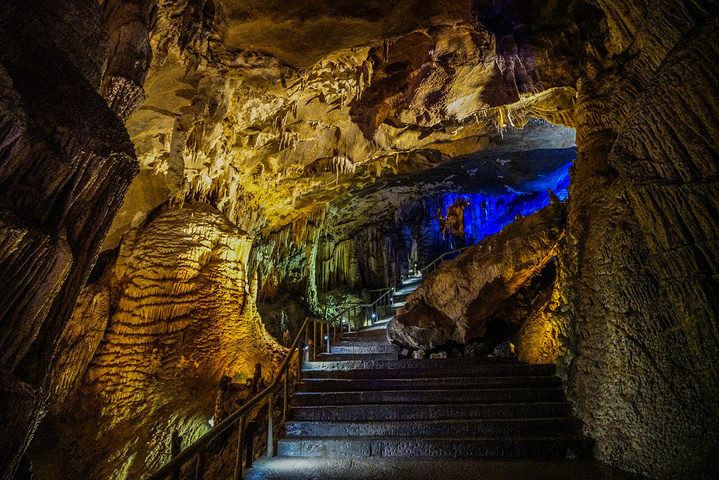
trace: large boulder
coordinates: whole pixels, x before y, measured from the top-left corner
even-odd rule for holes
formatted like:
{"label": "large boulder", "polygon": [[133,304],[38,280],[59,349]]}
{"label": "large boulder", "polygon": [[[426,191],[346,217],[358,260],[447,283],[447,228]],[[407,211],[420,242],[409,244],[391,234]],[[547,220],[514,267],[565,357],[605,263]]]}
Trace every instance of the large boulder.
{"label": "large boulder", "polygon": [[530,216],[521,217],[498,233],[469,248],[454,260],[441,264],[408,299],[389,324],[388,335],[392,342],[411,349],[431,350],[451,342],[466,344],[472,339],[485,336],[492,321],[499,319],[510,325],[519,326],[531,312],[534,300],[552,286],[553,270],[547,268],[556,254],[559,242],[563,238],[566,210],[564,203],[554,203]]}

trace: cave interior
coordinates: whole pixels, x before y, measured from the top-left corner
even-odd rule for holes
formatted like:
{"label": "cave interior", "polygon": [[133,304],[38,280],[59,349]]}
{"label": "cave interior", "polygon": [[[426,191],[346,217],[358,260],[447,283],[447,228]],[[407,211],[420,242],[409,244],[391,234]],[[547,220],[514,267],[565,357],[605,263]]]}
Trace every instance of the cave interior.
{"label": "cave interior", "polygon": [[[214,437],[200,456],[185,459],[173,478],[238,479],[235,445],[250,443],[244,478],[435,478],[439,470],[457,478],[542,478],[713,479],[719,465],[719,1],[701,0],[0,0],[0,479],[156,479],[151,475],[208,433]],[[295,393],[253,410],[243,430],[216,433],[215,426],[282,378]],[[294,355],[309,363],[295,377],[280,366]]]}

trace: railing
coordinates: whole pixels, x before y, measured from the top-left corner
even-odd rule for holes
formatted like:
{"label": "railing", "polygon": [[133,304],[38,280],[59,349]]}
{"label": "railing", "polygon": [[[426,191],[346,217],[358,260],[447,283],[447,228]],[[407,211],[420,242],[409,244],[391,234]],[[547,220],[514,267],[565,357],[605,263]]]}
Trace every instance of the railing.
{"label": "railing", "polygon": [[370,308],[372,309],[371,315],[372,323],[379,318],[383,318],[386,313],[391,309],[391,304],[392,306],[395,289],[394,287],[389,288],[373,302]]}
{"label": "railing", "polygon": [[[310,323],[314,323],[313,340],[313,359],[316,355],[318,343],[321,345],[326,341],[329,354],[331,336],[329,332],[332,325],[325,321],[307,316],[296,336],[285,358],[270,385],[251,399],[192,444],[180,452],[168,463],[153,474],[146,480],[165,480],[171,475],[178,475],[182,467],[190,461],[197,457],[195,480],[201,480],[205,472],[204,466],[207,449],[211,442],[235,425],[239,428],[234,476],[234,480],[241,480],[243,465],[242,460],[244,431],[246,426],[246,419],[253,410],[268,401],[267,457],[274,457],[273,418],[275,394],[282,389],[283,401],[282,420],[286,421],[289,404],[289,384],[290,364],[295,352],[297,352],[297,378],[300,379],[304,355],[299,347],[303,334],[306,342],[304,350],[309,357],[309,331],[308,327]],[[317,341],[317,324],[320,324],[320,342]],[[324,328],[327,324],[326,334]]]}
{"label": "railing", "polygon": [[[312,346],[312,359],[316,359],[318,347],[321,354],[326,342],[326,352],[331,353],[331,343],[337,336],[337,326],[340,325],[340,335],[344,334],[344,324],[351,332],[351,320],[364,313],[363,326],[369,319],[374,323],[382,311],[392,305],[395,288],[388,288],[375,291],[383,293],[371,303],[352,305],[347,307],[328,321],[310,317],[306,318],[296,336],[285,358],[269,386],[248,401],[192,444],[177,454],[164,466],[145,480],[165,480],[172,475],[178,475],[184,465],[196,458],[195,480],[202,480],[205,472],[204,465],[208,446],[223,433],[236,425],[239,429],[237,440],[237,450],[235,463],[234,480],[241,480],[243,467],[242,456],[245,447],[243,438],[247,417],[266,400],[268,405],[267,434],[267,457],[274,457],[273,418],[275,394],[282,388],[283,401],[282,420],[286,422],[289,404],[289,367],[293,356],[297,351],[297,380],[301,377],[302,366],[305,356],[309,357],[310,345]],[[463,247],[441,255],[420,270],[422,276],[426,276],[450,256],[455,257],[469,247]],[[312,342],[308,341],[310,334],[308,326],[313,323]],[[304,335],[304,349],[298,348]]]}
{"label": "railing", "polygon": [[[367,293],[379,293],[380,295],[371,303],[366,303],[350,305],[330,319],[329,323],[333,325],[340,324],[342,333],[351,332],[353,321],[361,326],[374,323],[377,319],[381,318],[390,310],[393,303],[393,297],[397,290],[394,286],[389,288],[370,290]],[[466,246],[442,254],[425,266],[420,269],[420,277],[424,277],[428,275],[440,264],[446,261],[454,258],[470,246]],[[408,278],[403,275],[400,278],[400,283]]]}
{"label": "railing", "polygon": [[460,253],[470,247],[466,246],[461,248],[457,249],[444,253],[425,266],[420,269],[420,271],[423,277],[428,275],[439,265],[445,261],[456,258]]}
{"label": "railing", "polygon": [[392,300],[395,290],[393,287],[369,291],[371,292],[381,292],[378,298],[371,303],[366,303],[350,305],[331,318],[328,323],[332,325],[341,325],[341,333],[351,332],[353,323],[359,323],[358,327],[370,325],[374,323],[391,309]]}

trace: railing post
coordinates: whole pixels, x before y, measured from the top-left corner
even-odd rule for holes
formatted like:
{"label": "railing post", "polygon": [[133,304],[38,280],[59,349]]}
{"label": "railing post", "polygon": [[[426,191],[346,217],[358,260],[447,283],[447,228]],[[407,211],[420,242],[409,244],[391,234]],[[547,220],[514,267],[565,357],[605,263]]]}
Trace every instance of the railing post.
{"label": "railing post", "polygon": [[267,443],[267,457],[271,459],[274,455],[273,424],[273,413],[274,393],[270,393],[268,399],[268,420]]}
{"label": "railing post", "polygon": [[245,416],[241,416],[239,420],[239,427],[237,445],[237,450],[234,476],[234,480],[241,480],[242,478],[243,465],[242,464],[242,456],[245,425]]}
{"label": "railing post", "polygon": [[327,347],[327,354],[331,354],[331,342],[330,331],[330,327],[328,324],[326,333]]}
{"label": "railing post", "polygon": [[[180,453],[181,449],[182,438],[177,430],[172,432],[171,439],[171,458],[176,457]],[[180,469],[179,469],[172,474],[172,480],[179,480],[180,476]]]}
{"label": "railing post", "polygon": [[324,342],[324,323],[320,323],[320,350],[319,348],[320,352],[321,353],[323,349],[322,346]]}
{"label": "railing post", "polygon": [[245,464],[248,469],[252,467],[254,460],[254,436],[258,428],[258,424],[254,421],[248,423],[245,430],[245,437],[244,442],[246,445],[246,455]]}
{"label": "railing post", "polygon": [[285,422],[287,421],[288,412],[289,396],[289,369],[285,372],[283,390],[283,410],[282,421]]}
{"label": "railing post", "polygon": [[316,360],[317,348],[317,323],[313,321],[313,354],[312,358],[314,362]]}
{"label": "railing post", "polygon": [[197,456],[197,460],[195,476],[195,480],[201,480],[204,478],[205,468],[205,457],[206,449],[203,449],[198,452]]}
{"label": "railing post", "polygon": [[298,355],[297,376],[297,380],[300,381],[301,380],[302,368],[304,357],[306,353],[304,343],[300,342],[298,346]]}

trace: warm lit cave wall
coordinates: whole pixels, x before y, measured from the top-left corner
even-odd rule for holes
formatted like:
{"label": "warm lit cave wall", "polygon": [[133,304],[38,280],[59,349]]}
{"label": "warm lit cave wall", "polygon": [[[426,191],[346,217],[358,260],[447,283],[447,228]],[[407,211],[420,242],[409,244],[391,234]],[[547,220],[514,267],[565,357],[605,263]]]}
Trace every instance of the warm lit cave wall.
{"label": "warm lit cave wall", "polygon": [[44,413],[50,392],[49,370],[58,339],[72,313],[75,300],[89,275],[108,229],[138,168],[134,148],[121,121],[97,92],[101,81],[108,44],[102,13],[96,0],[73,0],[64,2],[12,0],[0,2],[0,425],[0,478],[13,478],[13,472]]}
{"label": "warm lit cave wall", "polygon": [[170,435],[176,429],[184,438],[185,445],[208,429],[220,378],[226,374],[241,383],[252,377],[256,363],[262,364],[265,377],[269,379],[282,356],[282,350],[268,334],[257,313],[246,267],[252,239],[233,225],[214,207],[201,203],[167,208],[153,219],[125,235],[116,260],[98,280],[84,289],[70,324],[61,340],[60,353],[56,359],[51,414],[37,435],[31,453],[38,478],[136,478],[159,467],[169,459]]}

